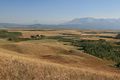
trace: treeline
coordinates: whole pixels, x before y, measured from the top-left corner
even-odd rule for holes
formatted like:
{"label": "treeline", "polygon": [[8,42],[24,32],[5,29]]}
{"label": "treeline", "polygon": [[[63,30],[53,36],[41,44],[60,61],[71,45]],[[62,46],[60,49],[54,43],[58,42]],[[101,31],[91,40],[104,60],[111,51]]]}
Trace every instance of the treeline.
{"label": "treeline", "polygon": [[120,46],[119,45],[115,45],[112,43],[106,41],[102,39],[98,40],[77,40],[73,39],[65,38],[61,36],[55,36],[57,37],[53,36],[55,37],[51,37],[51,39],[56,39],[60,41],[66,42],[70,42],[71,44],[72,45],[73,45],[79,48],[79,50],[81,50],[87,53],[100,58],[104,59],[111,60],[117,63],[115,66],[118,67],[120,67]]}
{"label": "treeline", "polygon": [[9,32],[6,30],[0,30],[0,38],[5,39],[7,39],[9,41],[15,41],[15,42],[28,40],[28,38],[21,38],[22,34],[21,32]]}
{"label": "treeline", "polygon": [[120,46],[115,46],[112,44],[108,42],[101,40],[94,41],[92,40],[93,41],[85,40],[81,40],[83,41],[78,41],[73,43],[73,45],[78,46],[76,47],[80,47],[80,51],[82,47],[82,50],[86,51],[85,52],[100,58],[110,60],[114,60],[112,61],[119,62],[120,60]]}
{"label": "treeline", "polygon": [[8,38],[9,41],[19,42],[22,41],[35,40],[40,40],[45,38],[45,36],[44,35],[40,35],[36,34],[38,35],[31,35],[30,38],[24,38],[20,37],[14,38]]}
{"label": "treeline", "polygon": [[119,34],[114,38],[119,39],[120,39],[120,34]]}
{"label": "treeline", "polygon": [[0,38],[4,38],[9,40],[10,41],[18,41],[20,37],[21,35],[22,37],[22,33],[20,32],[9,32],[6,30],[0,30]]}
{"label": "treeline", "polygon": [[12,41],[17,42],[31,40],[39,40],[45,38],[45,36],[43,35],[38,35],[40,34],[35,35],[31,35],[31,37],[29,38],[24,38],[22,37],[22,33],[20,32],[9,32],[6,30],[0,30],[0,38],[4,39],[2,38],[4,38],[8,40],[8,41]]}
{"label": "treeline", "polygon": [[21,32],[9,32],[6,30],[0,30],[0,38],[17,38],[23,35],[22,34]]}

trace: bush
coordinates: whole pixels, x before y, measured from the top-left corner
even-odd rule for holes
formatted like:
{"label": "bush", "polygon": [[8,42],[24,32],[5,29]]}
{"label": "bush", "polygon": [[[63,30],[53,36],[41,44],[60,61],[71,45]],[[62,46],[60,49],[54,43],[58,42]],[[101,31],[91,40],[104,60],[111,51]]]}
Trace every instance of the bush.
{"label": "bush", "polygon": [[31,39],[35,40],[44,39],[45,37],[45,35],[33,35],[32,34]]}
{"label": "bush", "polygon": [[114,46],[113,44],[102,39],[98,40],[77,40],[69,38],[65,38],[61,36],[55,36],[53,37],[48,37],[51,39],[56,39],[60,41],[66,42],[70,42],[73,46],[79,47],[79,50],[82,50],[87,53],[92,55],[103,59],[112,60],[116,62],[120,61],[120,52],[119,54],[120,50],[120,46]]}
{"label": "bush", "polygon": [[120,68],[120,62],[114,65],[117,66],[115,67]]}
{"label": "bush", "polygon": [[17,38],[23,35],[22,34],[21,32],[9,32],[5,30],[0,30],[0,38]]}
{"label": "bush", "polygon": [[120,34],[119,34],[114,38],[119,39],[120,39]]}
{"label": "bush", "polygon": [[110,60],[112,60],[116,62],[120,61],[120,52],[119,54],[120,48],[115,46],[114,47],[111,43],[104,41],[99,40],[97,41],[81,41],[83,42],[79,41],[73,44],[74,45],[78,47],[82,47],[82,48],[85,52],[100,58],[102,58],[105,59],[103,58]]}
{"label": "bush", "polygon": [[43,39],[45,38],[45,35],[40,35],[40,38]]}
{"label": "bush", "polygon": [[12,41],[17,42],[23,41],[32,40],[29,38],[8,38],[8,41]]}

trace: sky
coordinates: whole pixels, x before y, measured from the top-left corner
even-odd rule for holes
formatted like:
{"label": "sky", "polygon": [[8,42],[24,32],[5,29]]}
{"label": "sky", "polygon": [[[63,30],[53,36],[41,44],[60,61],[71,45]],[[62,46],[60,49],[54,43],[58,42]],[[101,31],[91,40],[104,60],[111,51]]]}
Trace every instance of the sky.
{"label": "sky", "polygon": [[39,24],[37,23],[46,24],[58,24],[77,18],[89,17],[102,18],[120,18],[120,0],[0,0],[0,23],[14,23],[31,24]]}

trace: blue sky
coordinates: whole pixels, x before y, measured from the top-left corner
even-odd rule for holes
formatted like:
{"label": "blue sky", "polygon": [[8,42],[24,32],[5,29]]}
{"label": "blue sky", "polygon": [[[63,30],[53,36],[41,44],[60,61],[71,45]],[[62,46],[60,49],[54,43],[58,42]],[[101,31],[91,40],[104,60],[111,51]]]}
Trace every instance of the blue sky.
{"label": "blue sky", "polygon": [[60,23],[71,20],[75,18],[88,17],[105,18],[120,18],[120,0],[0,0],[0,23],[6,22],[13,23],[23,23],[27,24],[31,23],[41,23],[46,24],[44,23],[51,24],[55,24]]}

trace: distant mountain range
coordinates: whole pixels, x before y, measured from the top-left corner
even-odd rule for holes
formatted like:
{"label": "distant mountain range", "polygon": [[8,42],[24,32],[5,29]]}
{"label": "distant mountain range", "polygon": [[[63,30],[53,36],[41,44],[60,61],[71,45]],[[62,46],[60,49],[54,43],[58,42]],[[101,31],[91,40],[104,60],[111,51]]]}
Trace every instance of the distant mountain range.
{"label": "distant mountain range", "polygon": [[102,19],[94,18],[80,18],[78,19],[74,19],[68,22],[64,23],[63,24],[63,25],[72,26],[79,28],[88,29],[120,29],[120,19],[106,19],[100,18]]}
{"label": "distant mountain range", "polygon": [[9,23],[0,23],[0,28],[8,29],[11,28],[23,28],[30,29],[28,28],[33,29],[38,29],[45,28],[49,28],[55,25],[49,25],[37,24],[33,24],[29,25],[21,24]]}
{"label": "distant mountain range", "polygon": [[108,19],[100,18],[102,19],[96,18],[81,18],[77,19],[74,19],[70,21],[57,25],[53,25],[39,24],[25,25],[21,24],[7,23],[0,23],[0,28],[32,28],[36,29],[45,28],[72,28],[87,29],[120,29],[120,19]]}

